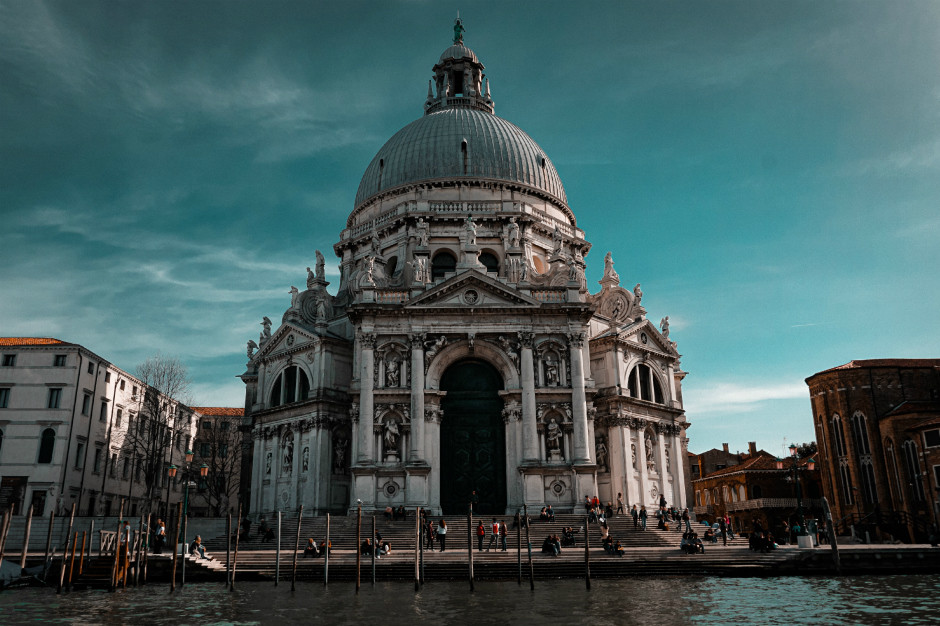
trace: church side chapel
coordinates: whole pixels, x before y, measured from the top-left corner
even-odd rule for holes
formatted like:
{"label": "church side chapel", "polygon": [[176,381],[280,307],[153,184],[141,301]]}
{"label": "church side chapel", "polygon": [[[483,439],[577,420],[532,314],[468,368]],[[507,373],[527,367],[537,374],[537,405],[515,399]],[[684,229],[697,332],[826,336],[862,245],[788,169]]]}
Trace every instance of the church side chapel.
{"label": "church side chapel", "polygon": [[585,258],[592,246],[578,226],[557,171],[544,151],[521,129],[496,115],[484,66],[463,40],[463,23],[456,20],[453,41],[433,66],[422,116],[388,139],[365,170],[352,210],[334,248],[341,272],[336,296],[327,291],[324,256],[317,250],[314,268],[307,268],[306,290],[290,287],[290,304],[277,327],[265,316],[259,340],[248,341],[248,365],[241,377],[246,386],[246,425],[251,428],[250,507],[253,514],[304,507],[305,513],[345,512],[356,508],[425,507],[435,514],[463,514],[475,490],[475,512],[501,514],[551,504],[557,512],[574,510],[590,495],[614,502],[621,491],[627,504],[656,506],[662,493],[671,506],[686,507],[683,476],[688,424],[682,406],[680,356],[669,336],[668,317],[657,327],[647,319],[641,287],[624,288],[608,252],[599,292],[590,293],[585,277]]}

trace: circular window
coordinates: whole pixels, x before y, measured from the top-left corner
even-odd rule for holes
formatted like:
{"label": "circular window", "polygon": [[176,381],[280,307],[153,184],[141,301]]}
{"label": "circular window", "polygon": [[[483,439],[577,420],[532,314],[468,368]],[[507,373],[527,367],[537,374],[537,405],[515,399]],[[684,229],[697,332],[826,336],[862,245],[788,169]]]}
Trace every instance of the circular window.
{"label": "circular window", "polygon": [[386,496],[390,498],[396,496],[399,490],[397,483],[390,482],[385,485],[383,490]]}
{"label": "circular window", "polygon": [[468,289],[463,293],[463,299],[466,304],[472,305],[476,304],[479,300],[479,294],[476,290]]}
{"label": "circular window", "polygon": [[294,336],[293,335],[289,335],[286,342],[288,346],[292,346],[295,340]]}
{"label": "circular window", "polygon": [[560,482],[556,482],[552,484],[551,489],[555,496],[561,496],[565,491],[565,487],[564,483]]}
{"label": "circular window", "polygon": [[640,338],[640,339],[643,344],[647,344],[648,342],[648,337],[645,333],[641,333]]}

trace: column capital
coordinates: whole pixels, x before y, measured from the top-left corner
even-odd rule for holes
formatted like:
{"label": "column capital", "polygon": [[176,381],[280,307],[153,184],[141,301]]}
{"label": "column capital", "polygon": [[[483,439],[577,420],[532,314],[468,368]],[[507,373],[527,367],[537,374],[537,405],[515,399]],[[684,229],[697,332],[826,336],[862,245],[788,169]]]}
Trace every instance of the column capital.
{"label": "column capital", "polygon": [[421,350],[423,351],[426,338],[426,333],[409,333],[409,339],[411,346],[412,350]]}
{"label": "column capital", "polygon": [[360,331],[359,334],[359,339],[363,349],[375,350],[376,345],[377,337],[375,333],[368,333]]}
{"label": "column capital", "polygon": [[585,333],[580,332],[578,333],[569,333],[567,336],[569,345],[571,349],[578,349],[582,348],[585,338]]}
{"label": "column capital", "polygon": [[517,333],[522,347],[523,348],[532,349],[534,344],[535,335],[533,332],[521,331]]}

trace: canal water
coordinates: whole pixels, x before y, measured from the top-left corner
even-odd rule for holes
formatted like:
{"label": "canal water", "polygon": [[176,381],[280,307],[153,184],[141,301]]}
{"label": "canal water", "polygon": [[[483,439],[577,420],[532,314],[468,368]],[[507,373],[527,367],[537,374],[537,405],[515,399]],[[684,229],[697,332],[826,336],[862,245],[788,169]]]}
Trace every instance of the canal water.
{"label": "canal water", "polygon": [[512,582],[478,582],[472,594],[466,582],[430,582],[417,594],[410,583],[365,584],[357,596],[352,584],[303,583],[292,593],[289,582],[276,588],[270,583],[241,583],[233,594],[216,583],[196,584],[170,595],[166,585],[153,585],[116,592],[86,591],[58,595],[48,589],[15,589],[0,593],[0,624],[48,623],[173,625],[198,624],[288,624],[292,623],[376,625],[421,624],[588,624],[595,626],[638,623],[675,624],[937,624],[940,620],[940,576],[863,576],[838,578],[815,577],[753,578],[671,578],[595,580],[588,592],[582,580],[536,581],[535,591]]}

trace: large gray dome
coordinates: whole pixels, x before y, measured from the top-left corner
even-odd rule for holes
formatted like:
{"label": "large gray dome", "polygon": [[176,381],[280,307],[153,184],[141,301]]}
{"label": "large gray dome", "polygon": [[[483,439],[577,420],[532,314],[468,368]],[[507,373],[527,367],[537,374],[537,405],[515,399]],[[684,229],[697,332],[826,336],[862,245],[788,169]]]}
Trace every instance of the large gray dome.
{"label": "large gray dome", "polygon": [[372,197],[381,192],[411,183],[440,180],[485,179],[517,183],[548,195],[566,205],[566,195],[557,171],[543,150],[519,127],[487,111],[456,107],[441,109],[416,120],[399,131],[378,151],[363,175],[355,200],[355,208],[359,208]]}

